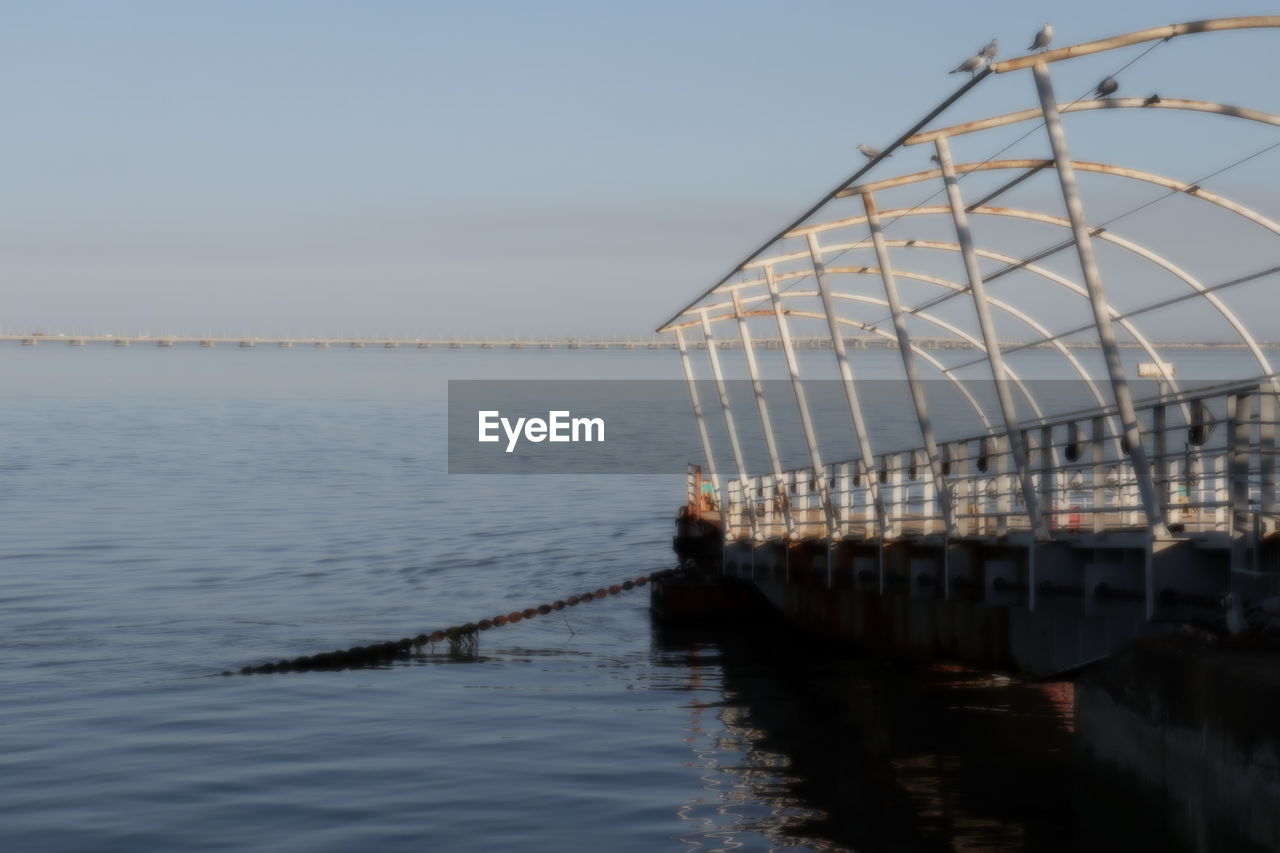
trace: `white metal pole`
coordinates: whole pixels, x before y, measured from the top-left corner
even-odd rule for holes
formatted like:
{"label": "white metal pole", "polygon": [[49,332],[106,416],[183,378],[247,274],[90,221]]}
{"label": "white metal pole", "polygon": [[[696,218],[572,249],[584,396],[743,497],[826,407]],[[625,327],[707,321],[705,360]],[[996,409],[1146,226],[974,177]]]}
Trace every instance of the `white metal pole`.
{"label": "white metal pole", "polygon": [[[751,337],[738,292],[733,290],[732,297],[741,341],[752,385],[773,475],[773,491],[784,480],[783,471],[770,416]],[[794,536],[796,532],[789,502],[784,500],[783,505],[784,519],[789,536]],[[770,503],[777,498],[777,494],[769,494]]]}
{"label": "white metal pole", "polygon": [[674,333],[689,391],[693,410],[717,505],[720,513],[725,537],[730,536],[726,496],[722,491],[711,443],[697,389],[695,377],[682,330],[676,327]]}
{"label": "white metal pole", "polygon": [[825,472],[800,373],[788,324],[772,268],[766,265],[765,275],[769,297],[773,309],[806,442],[814,475],[822,485],[823,508],[829,535],[833,535],[838,528],[829,492],[825,483]]}
{"label": "white metal pole", "polygon": [[1001,350],[1001,343],[991,312],[984,281],[978,261],[964,205],[946,137],[940,135],[935,141],[938,160],[945,184],[953,220],[992,374],[997,398],[1006,429],[1006,435],[1017,473],[1024,505],[1036,539],[1049,539],[1049,530],[1039,509],[1040,504],[1029,465],[1027,449],[1019,424],[1019,419],[1009,386],[1008,375]]}
{"label": "white metal pole", "polygon": [[1078,188],[1047,64],[1036,61],[1033,71],[1045,123],[1093,314],[1098,335],[1147,520],[1148,530],[1153,538],[1168,536],[1164,513],[1157,494],[1148,458],[1142,440],[1140,425],[1122,363],[1090,234]]}
{"label": "white metal pole", "polygon": [[[896,279],[880,222],[876,203],[872,193],[865,193],[862,198],[880,270],[880,274],[896,333],[902,360],[925,448],[934,488],[948,535],[956,533],[953,509],[942,469],[940,456],[931,419],[928,412],[927,401],[915,362],[915,354],[896,284]],[[809,234],[811,255],[819,255],[815,234]]]}
{"label": "white metal pole", "polygon": [[[743,490],[749,487],[749,474],[746,467],[737,432],[727,388],[720,365],[716,341],[714,338],[710,321],[705,310],[699,312],[701,324],[715,383],[724,417],[732,453],[738,473],[738,480]],[[754,538],[757,542],[761,536],[755,512],[755,503],[753,499],[746,501],[746,509]]]}

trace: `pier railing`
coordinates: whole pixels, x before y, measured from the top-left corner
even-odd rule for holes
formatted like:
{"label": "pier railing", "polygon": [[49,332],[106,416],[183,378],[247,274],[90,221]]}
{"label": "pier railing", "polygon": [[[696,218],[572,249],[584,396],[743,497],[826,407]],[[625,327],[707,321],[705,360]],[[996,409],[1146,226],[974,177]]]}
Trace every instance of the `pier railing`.
{"label": "pier railing", "polygon": [[[992,537],[1034,533],[1036,526],[1028,515],[1007,434],[995,432],[938,444],[947,501],[942,498],[931,476],[927,450],[923,446],[881,454],[869,466],[854,460],[826,464],[821,472],[803,468],[727,482],[727,539],[759,542],[790,539],[890,541],[926,537]],[[1268,380],[1168,394],[1139,404],[1140,434],[1152,468],[1166,529],[1173,535],[1257,538],[1277,529],[1276,459],[1277,395]],[[1103,532],[1146,531],[1152,523],[1145,513],[1132,460],[1115,408],[1081,412],[1023,425],[1021,432],[1045,530],[1053,538]],[[878,491],[883,513],[875,504]]]}

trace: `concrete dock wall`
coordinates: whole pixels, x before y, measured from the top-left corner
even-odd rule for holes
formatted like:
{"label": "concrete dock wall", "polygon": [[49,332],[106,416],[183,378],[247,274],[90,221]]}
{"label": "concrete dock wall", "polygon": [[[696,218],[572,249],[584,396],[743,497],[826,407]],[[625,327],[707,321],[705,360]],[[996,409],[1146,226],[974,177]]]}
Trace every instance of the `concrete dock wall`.
{"label": "concrete dock wall", "polygon": [[[1232,644],[1207,645],[1185,637],[1146,638],[1085,672],[1076,683],[1077,748],[1083,785],[1091,789],[1088,799],[1094,820],[1085,822],[1102,830],[1147,837],[1152,827],[1167,825],[1176,848],[1200,851],[1280,851],[1280,651]],[[1125,815],[1106,816],[1108,802],[1124,810]],[[1096,840],[1112,844],[1120,838],[1103,836]],[[1159,821],[1143,818],[1158,815]]]}

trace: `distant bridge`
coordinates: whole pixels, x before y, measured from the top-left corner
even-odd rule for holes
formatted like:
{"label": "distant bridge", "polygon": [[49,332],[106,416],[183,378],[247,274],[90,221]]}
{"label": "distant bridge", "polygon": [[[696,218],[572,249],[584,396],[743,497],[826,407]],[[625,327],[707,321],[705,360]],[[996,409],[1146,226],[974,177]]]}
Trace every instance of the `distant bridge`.
{"label": "distant bridge", "polygon": [[[599,338],[561,338],[519,339],[435,338],[244,336],[189,336],[185,335],[0,333],[0,341],[15,342],[24,346],[63,345],[78,347],[94,344],[128,347],[136,345],[166,348],[182,345],[209,348],[224,346],[251,348],[260,346],[284,348],[305,347],[320,349],[336,348],[499,349],[622,349],[678,350],[679,344],[670,338],[631,339]],[[973,341],[958,337],[915,337],[912,348],[931,350],[978,349]],[[897,349],[898,341],[893,338],[865,336],[846,336],[842,342],[847,349]],[[1163,349],[1247,349],[1244,342],[1163,341],[1158,344]],[[834,345],[828,336],[793,336],[790,341],[792,347],[812,350],[831,349]],[[783,350],[786,345],[781,337],[754,338],[750,343],[756,349]],[[1055,343],[1041,341],[1005,342],[1006,349],[1055,349]],[[1097,340],[1062,341],[1063,346],[1072,349],[1099,349]],[[733,338],[715,341],[715,347],[724,350],[742,349],[742,341]],[[707,350],[708,342],[701,340],[688,344],[693,349]],[[1280,349],[1280,343],[1261,343],[1263,349]],[[1120,347],[1140,349],[1136,342],[1121,342]]]}

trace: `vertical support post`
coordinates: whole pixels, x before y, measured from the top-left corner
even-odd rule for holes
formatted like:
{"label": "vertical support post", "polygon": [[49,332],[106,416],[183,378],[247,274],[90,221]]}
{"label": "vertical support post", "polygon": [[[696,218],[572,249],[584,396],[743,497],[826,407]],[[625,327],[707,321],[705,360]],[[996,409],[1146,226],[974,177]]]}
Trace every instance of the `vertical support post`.
{"label": "vertical support post", "polygon": [[[781,481],[783,471],[762,383],[752,341],[738,291],[731,292],[740,338],[746,361],[773,475],[775,484]],[[794,537],[796,532],[789,501],[784,501],[783,506],[784,519],[789,536]],[[769,494],[769,500],[775,499],[777,494]]]}
{"label": "vertical support post", "polygon": [[[872,193],[862,194],[863,203],[879,266],[881,279],[895,329],[898,345],[923,441],[935,493],[948,536],[955,533],[954,514],[946,484],[936,439],[928,409],[926,397],[915,362],[915,355],[896,283],[896,278],[878,214],[878,207]],[[808,233],[810,253],[817,268],[821,254],[815,232]]]}
{"label": "vertical support post", "polygon": [[[1092,487],[1093,501],[1092,530],[1095,534],[1103,532],[1105,528],[1104,508],[1106,503],[1105,466],[1105,420],[1101,417],[1093,417],[1090,447],[1092,466]],[[1124,460],[1117,458],[1117,466]]]}
{"label": "vertical support post", "polygon": [[773,309],[804,434],[808,448],[814,475],[820,482],[823,506],[829,535],[833,535],[837,527],[828,489],[826,484],[821,456],[795,354],[793,343],[772,268],[766,265],[765,274],[769,297]]}
{"label": "vertical support post", "polygon": [[1231,570],[1235,572],[1248,570],[1247,558],[1251,525],[1249,495],[1250,430],[1252,416],[1252,396],[1247,392],[1242,392],[1227,398],[1228,410],[1228,449],[1227,474],[1230,485],[1230,504]]}
{"label": "vertical support post", "polygon": [[1262,514],[1262,530],[1268,532],[1275,529],[1278,504],[1276,444],[1277,432],[1276,422],[1277,410],[1277,393],[1274,383],[1268,383],[1259,388],[1259,456],[1261,487],[1260,502],[1260,510]]}
{"label": "vertical support post", "polygon": [[694,374],[682,330],[676,327],[674,333],[689,391],[693,410],[716,502],[720,512],[724,536],[730,536],[726,495],[722,491],[708,431],[706,425]]}
{"label": "vertical support post", "polygon": [[1041,426],[1039,443],[1040,481],[1039,485],[1040,505],[1046,520],[1046,524],[1051,530],[1057,523],[1057,518],[1055,510],[1054,471],[1053,461],[1054,457],[1052,437],[1052,425]]}
{"label": "vertical support post", "polygon": [[1039,510],[1039,502],[1029,467],[1028,456],[1011,391],[1001,349],[1001,343],[991,312],[985,284],[974,245],[947,138],[940,135],[935,141],[937,156],[944,181],[954,224],[994,383],[995,389],[1024,502],[1035,539],[1047,539],[1049,535],[1045,521]]}
{"label": "vertical support post", "polygon": [[1157,495],[1146,451],[1143,445],[1140,425],[1121,359],[1092,242],[1092,236],[1086,220],[1047,64],[1037,61],[1033,70],[1044,119],[1081,267],[1106,365],[1146,518],[1149,534],[1154,539],[1168,536],[1163,509]]}
{"label": "vertical support post", "polygon": [[[1152,425],[1154,457],[1152,461],[1153,475],[1155,481],[1157,497],[1166,514],[1172,502],[1171,479],[1169,475],[1170,461],[1168,455],[1167,408],[1163,399],[1152,408]],[[1161,385],[1162,399],[1167,392],[1165,384],[1162,380]]]}
{"label": "vertical support post", "polygon": [[[892,534],[878,484],[874,478],[872,449],[839,321],[839,315],[835,308],[821,258],[821,252],[812,233],[808,236],[811,262],[821,299],[848,406],[863,469],[868,475],[878,519],[877,525],[881,539]],[[771,277],[773,270],[768,270]]]}
{"label": "vertical support post", "polygon": [[[721,370],[716,342],[706,310],[701,310],[699,315],[713,375],[725,421],[732,453],[738,473],[738,481],[745,490],[749,479],[736,428],[726,384]],[[752,498],[745,506],[754,541],[759,541],[759,527],[755,512],[755,502]]]}

